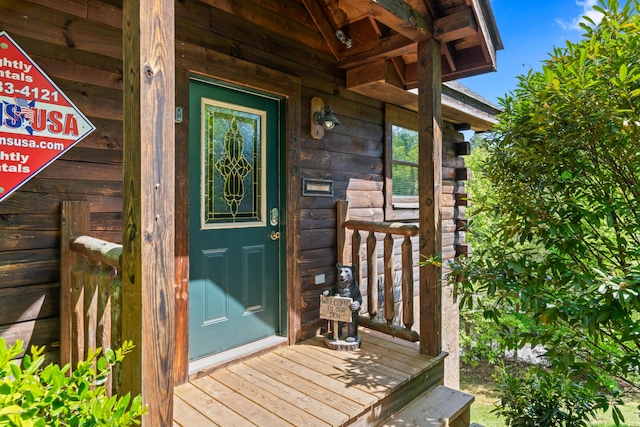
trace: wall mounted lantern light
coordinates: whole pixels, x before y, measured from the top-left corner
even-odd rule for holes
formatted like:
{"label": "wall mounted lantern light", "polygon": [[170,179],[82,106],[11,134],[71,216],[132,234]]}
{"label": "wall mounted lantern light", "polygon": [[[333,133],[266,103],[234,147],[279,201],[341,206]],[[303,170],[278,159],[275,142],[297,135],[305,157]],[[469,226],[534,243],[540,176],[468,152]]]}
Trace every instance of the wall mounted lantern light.
{"label": "wall mounted lantern light", "polygon": [[321,98],[315,97],[311,99],[311,106],[310,110],[311,114],[310,121],[310,131],[313,139],[321,139],[324,135],[325,130],[332,130],[335,126],[340,124],[338,119],[334,116],[331,108],[324,105],[324,102]]}

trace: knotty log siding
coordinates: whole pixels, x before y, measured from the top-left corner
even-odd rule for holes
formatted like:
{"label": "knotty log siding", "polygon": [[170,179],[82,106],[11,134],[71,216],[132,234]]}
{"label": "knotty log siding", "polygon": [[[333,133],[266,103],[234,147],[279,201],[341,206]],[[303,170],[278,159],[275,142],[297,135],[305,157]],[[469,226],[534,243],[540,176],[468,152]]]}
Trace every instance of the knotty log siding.
{"label": "knotty log siding", "polygon": [[[89,118],[97,126],[95,131],[6,200],[0,203],[0,296],[6,295],[9,301],[25,294],[34,303],[9,305],[12,313],[0,318],[0,334],[12,340],[19,338],[30,344],[45,344],[55,353],[58,330],[57,289],[59,281],[60,205],[63,200],[85,200],[91,202],[91,227],[93,236],[118,243],[122,243],[122,193],[123,97],[122,0],[0,0],[0,28],[7,31]],[[301,177],[329,179],[334,183],[334,197],[300,197],[297,217],[288,221],[299,221],[297,264],[299,275],[295,279],[301,330],[295,340],[312,336],[324,324],[317,317],[318,295],[335,282],[336,239],[335,204],[336,200],[348,200],[351,219],[384,221],[384,103],[345,89],[345,71],[340,69],[305,8],[299,0],[237,0],[233,2],[185,0],[175,2],[177,99],[183,99],[190,69],[211,75],[222,65],[213,58],[220,54],[300,78],[298,133],[300,151],[298,176],[288,178],[300,181]],[[461,135],[445,124],[442,161],[443,193],[443,253],[447,259],[455,255],[454,245],[461,237],[455,234],[454,221],[464,215],[464,208],[452,205],[453,194],[461,189],[455,171],[464,166],[460,157],[456,157],[454,144],[462,140]],[[312,97],[319,97],[332,107],[341,124],[319,141],[309,136],[309,104]],[[179,311],[186,311],[188,242],[183,229],[178,227],[176,237],[176,297]],[[176,160],[182,168],[186,163],[187,125],[176,125]],[[176,217],[184,219],[186,199],[184,193],[177,192]],[[238,73],[238,81],[244,84],[265,76]],[[325,284],[315,285],[317,274],[325,274]],[[185,176],[178,174],[178,186],[185,186]],[[185,364],[184,353],[179,353],[176,360]],[[416,219],[417,213],[407,213],[407,218]],[[184,335],[180,335],[179,345],[184,346]],[[419,259],[414,243],[414,260]]]}

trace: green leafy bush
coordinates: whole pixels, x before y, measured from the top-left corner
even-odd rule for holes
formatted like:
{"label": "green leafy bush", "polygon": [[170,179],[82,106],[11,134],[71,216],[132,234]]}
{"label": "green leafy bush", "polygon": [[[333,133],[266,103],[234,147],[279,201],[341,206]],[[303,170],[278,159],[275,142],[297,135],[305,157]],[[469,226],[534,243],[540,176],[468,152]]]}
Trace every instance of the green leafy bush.
{"label": "green leafy bush", "polygon": [[[565,372],[548,370],[539,366],[530,366],[522,373],[511,373],[502,365],[496,369],[495,377],[500,405],[492,411],[503,417],[509,426],[516,427],[585,427],[590,425],[589,419],[595,418],[597,409],[608,409],[610,397],[605,393],[595,393],[585,386],[584,382]],[[612,413],[616,424],[624,419],[618,407],[612,407]]]}
{"label": "green leafy bush", "polygon": [[[640,372],[640,172],[640,25],[640,0],[629,0],[621,4],[615,0],[602,1],[594,8],[603,14],[598,25],[585,16],[583,40],[554,49],[540,71],[520,76],[517,89],[500,100],[503,111],[493,132],[480,142],[487,153],[481,167],[491,186],[485,200],[473,200],[487,216],[475,224],[479,239],[474,242],[474,256],[457,263],[451,276],[466,278],[459,285],[463,305],[468,308],[480,306],[484,317],[500,321],[509,313],[526,315],[535,325],[522,324],[502,337],[505,346],[517,350],[526,344],[543,346],[554,373],[564,373],[595,397],[604,391],[615,392],[618,383],[624,382],[638,389],[634,382]],[[604,407],[618,398],[612,394],[610,402],[591,399],[585,394],[575,394],[576,398]],[[564,383],[546,382],[547,387],[562,387]],[[544,383],[532,381],[528,386],[539,387]]]}
{"label": "green leafy bush", "polygon": [[116,427],[140,424],[139,419],[145,412],[140,395],[132,399],[130,395],[107,397],[105,389],[111,367],[121,362],[124,356],[134,348],[132,342],[125,342],[120,350],[106,350],[103,357],[99,357],[101,350],[92,351],[84,361],[79,362],[77,368],[68,377],[69,363],[62,368],[55,364],[44,366],[43,348],[32,347],[30,355],[25,354],[22,360],[22,367],[13,359],[21,353],[23,345],[21,341],[8,348],[4,339],[0,338],[0,426],[42,427],[57,426],[87,427],[94,426]]}

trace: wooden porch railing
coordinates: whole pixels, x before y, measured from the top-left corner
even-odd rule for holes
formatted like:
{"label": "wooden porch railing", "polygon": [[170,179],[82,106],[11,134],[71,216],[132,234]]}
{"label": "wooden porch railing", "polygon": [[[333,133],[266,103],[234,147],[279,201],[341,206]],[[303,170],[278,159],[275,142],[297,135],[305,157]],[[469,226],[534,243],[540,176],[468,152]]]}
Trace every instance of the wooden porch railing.
{"label": "wooden porch railing", "polygon": [[[64,201],[62,205],[61,226],[61,267],[60,360],[61,364],[71,363],[72,368],[88,354],[88,350],[100,347],[118,349],[121,344],[121,263],[122,245],[112,243],[89,236],[90,230],[90,207],[88,202],[74,202]],[[116,366],[106,386],[109,393],[117,393],[120,389],[120,373]]]}
{"label": "wooden porch railing", "polygon": [[[367,296],[367,310],[370,317],[360,316],[359,323],[364,326],[398,337],[415,342],[420,340],[419,334],[411,328],[415,324],[414,313],[413,245],[410,237],[418,235],[420,229],[415,225],[399,223],[347,220],[348,201],[337,201],[338,233],[338,252],[339,262],[345,262],[348,258],[348,245],[346,241],[347,229],[354,231],[351,240],[351,263],[357,266],[356,271],[358,283],[361,283],[361,259],[360,254],[362,243],[361,231],[368,233],[366,240]],[[403,237],[401,248],[402,259],[401,276],[402,326],[392,324],[395,317],[394,279],[395,275],[394,254],[394,237]],[[387,322],[374,320],[378,313],[378,281],[377,240],[375,233],[384,233],[383,248],[383,272],[384,318]]]}

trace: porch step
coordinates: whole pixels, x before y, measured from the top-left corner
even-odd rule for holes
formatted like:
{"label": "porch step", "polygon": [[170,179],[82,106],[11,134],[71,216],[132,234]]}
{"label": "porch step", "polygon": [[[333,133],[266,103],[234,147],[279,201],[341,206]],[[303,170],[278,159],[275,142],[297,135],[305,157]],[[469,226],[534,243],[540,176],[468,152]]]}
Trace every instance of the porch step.
{"label": "porch step", "polygon": [[433,389],[421,395],[408,405],[381,423],[380,422],[379,427],[459,427],[468,427],[470,423],[470,406],[475,398],[473,395],[442,386],[438,386]]}

